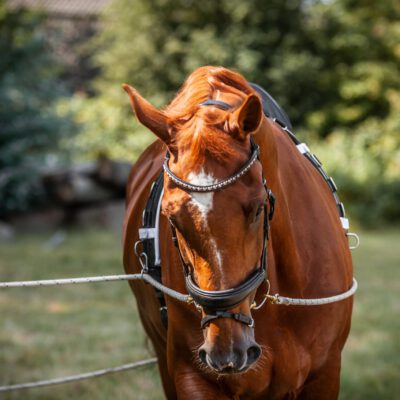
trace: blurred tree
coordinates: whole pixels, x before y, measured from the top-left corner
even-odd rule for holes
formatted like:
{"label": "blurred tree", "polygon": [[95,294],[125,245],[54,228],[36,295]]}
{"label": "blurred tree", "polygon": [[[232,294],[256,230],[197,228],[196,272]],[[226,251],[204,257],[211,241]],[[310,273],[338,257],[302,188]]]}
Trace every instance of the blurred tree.
{"label": "blurred tree", "polygon": [[318,2],[312,7],[308,24],[309,32],[313,33],[312,52],[319,57],[321,66],[316,82],[317,88],[324,100],[314,106],[314,111],[307,116],[307,125],[324,137],[338,127],[354,127],[370,118],[385,119],[391,115],[393,104],[393,91],[400,93],[400,3],[396,0],[377,1],[338,0]]}
{"label": "blurred tree", "polygon": [[365,223],[374,224],[383,221],[394,223],[400,221],[400,209],[398,200],[400,195],[400,18],[400,3],[395,0],[387,0],[383,2],[347,0],[338,0],[334,2],[320,2],[314,6],[309,23],[310,29],[318,33],[314,39],[315,53],[320,55],[323,67],[318,77],[318,88],[324,95],[324,101],[312,112],[307,117],[307,127],[323,136],[329,135],[325,143],[320,143],[318,151],[331,173],[338,178],[338,182],[345,199],[349,201],[352,214]]}
{"label": "blurred tree", "polygon": [[400,160],[399,112],[400,108],[400,3],[396,0],[377,1],[337,0],[228,0],[196,2],[191,0],[116,0],[103,16],[103,29],[92,45],[96,50],[93,61],[103,71],[93,84],[98,96],[90,99],[74,98],[79,122],[85,123],[84,132],[74,144],[87,155],[95,155],[105,149],[112,155],[133,160],[154,137],[144,129],[132,123],[132,116],[126,96],[120,88],[120,83],[127,82],[138,88],[154,104],[161,106],[171,99],[187,75],[200,65],[221,65],[238,70],[248,79],[264,86],[286,109],[297,131],[314,139],[329,138],[329,142],[318,145],[325,156],[324,160],[341,179],[347,199],[353,200],[360,217],[371,215],[371,204],[384,186],[386,199],[376,208],[375,219],[400,220],[400,210],[395,199],[399,192]]}
{"label": "blurred tree", "polygon": [[[300,124],[308,112],[321,100],[318,91],[314,90],[316,83],[316,74],[321,62],[318,57],[313,56],[308,49],[309,38],[305,28],[305,7],[302,0],[251,0],[247,1],[231,0],[197,2],[189,0],[166,1],[162,0],[116,0],[104,15],[102,31],[92,45],[95,49],[94,62],[101,67],[102,75],[93,84],[99,96],[86,100],[76,98],[80,122],[86,122],[85,132],[74,145],[94,155],[105,148],[114,156],[134,158],[153,137],[140,128],[133,125],[131,112],[125,95],[120,88],[121,83],[128,82],[142,91],[144,95],[160,106],[169,101],[188,75],[196,68],[203,65],[221,65],[238,70],[248,79],[266,87],[288,111],[294,123]],[[137,135],[128,134],[135,128]]]}
{"label": "blurred tree", "polygon": [[40,27],[42,16],[23,10],[8,10],[5,0],[0,0],[0,159],[0,218],[11,211],[25,209],[39,198],[41,194],[37,173],[39,166],[43,165],[45,157],[48,151],[55,148],[59,139],[71,126],[71,120],[57,115],[55,108],[55,102],[62,93],[59,84],[56,80],[57,70],[44,43],[44,39]]}

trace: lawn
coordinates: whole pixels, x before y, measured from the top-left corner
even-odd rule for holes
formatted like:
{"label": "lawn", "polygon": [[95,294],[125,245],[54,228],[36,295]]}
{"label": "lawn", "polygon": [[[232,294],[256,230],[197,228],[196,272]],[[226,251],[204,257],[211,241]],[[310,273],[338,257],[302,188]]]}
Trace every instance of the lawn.
{"label": "lawn", "polygon": [[[56,287],[0,290],[0,384],[23,382],[62,376],[126,363],[152,356],[138,319],[133,299],[126,282]],[[354,252],[355,270],[360,286],[355,305],[352,331],[344,353],[342,379],[341,399],[395,399],[400,392],[400,302],[398,296],[400,292],[400,231],[362,233],[361,247]],[[55,248],[49,246],[48,237],[42,235],[21,237],[14,241],[0,244],[0,281],[114,274],[122,273],[119,235],[105,232],[76,232],[67,232],[65,240]],[[43,400],[68,399],[96,400],[123,399],[163,399],[156,366],[145,368],[72,384],[0,394],[1,399],[39,399]]]}

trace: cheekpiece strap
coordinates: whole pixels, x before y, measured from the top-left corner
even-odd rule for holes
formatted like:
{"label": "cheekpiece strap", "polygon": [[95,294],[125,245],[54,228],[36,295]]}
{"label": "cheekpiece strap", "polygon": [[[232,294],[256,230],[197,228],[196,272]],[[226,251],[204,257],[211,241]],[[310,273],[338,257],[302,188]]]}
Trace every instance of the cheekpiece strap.
{"label": "cheekpiece strap", "polygon": [[268,196],[269,208],[268,219],[271,220],[272,220],[274,214],[275,208],[276,198],[274,194],[271,190],[272,189],[268,189]]}

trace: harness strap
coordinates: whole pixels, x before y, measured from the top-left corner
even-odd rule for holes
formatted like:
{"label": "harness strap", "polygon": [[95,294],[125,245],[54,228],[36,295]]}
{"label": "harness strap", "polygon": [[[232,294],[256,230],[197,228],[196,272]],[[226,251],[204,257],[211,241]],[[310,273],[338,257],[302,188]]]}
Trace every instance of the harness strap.
{"label": "harness strap", "polygon": [[[271,220],[272,220],[274,214],[275,208],[276,198],[274,194],[271,189],[267,188],[268,197],[269,207],[268,219]],[[266,187],[266,182],[265,185]]]}
{"label": "harness strap", "polygon": [[203,329],[207,327],[211,321],[221,318],[231,318],[246,325],[247,325],[252,328],[254,327],[254,320],[253,318],[240,313],[235,313],[223,311],[217,311],[212,314],[207,314],[201,321],[201,328]]}
{"label": "harness strap", "polygon": [[[163,195],[164,181],[164,175],[162,172],[153,183],[150,190],[150,194],[142,216],[142,226],[139,230],[139,238],[143,247],[143,251],[147,259],[147,273],[160,284],[162,282],[161,257],[160,253],[159,232],[159,223],[162,195]],[[155,293],[158,300],[161,320],[166,329],[168,325],[167,310],[166,303],[163,292],[156,288],[155,289]]]}

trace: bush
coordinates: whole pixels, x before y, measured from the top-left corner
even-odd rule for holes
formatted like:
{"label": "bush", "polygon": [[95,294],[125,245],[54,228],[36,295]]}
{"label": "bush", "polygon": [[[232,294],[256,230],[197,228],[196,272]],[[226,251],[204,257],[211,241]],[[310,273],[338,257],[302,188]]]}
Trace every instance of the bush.
{"label": "bush", "polygon": [[61,117],[56,109],[56,101],[64,93],[60,88],[60,84],[56,79],[59,71],[45,44],[44,34],[41,29],[42,16],[22,9],[11,11],[7,8],[4,1],[0,0],[0,105],[0,125],[1,129],[0,144],[0,217],[4,217],[9,212],[27,209],[41,198],[41,192],[38,177],[39,168],[45,163],[50,151],[55,150],[60,137],[71,131],[71,120],[67,117]]}
{"label": "bush", "polygon": [[400,95],[392,97],[392,111],[387,119],[381,120],[375,118],[366,120],[356,129],[350,132],[346,130],[339,130],[331,134],[326,141],[313,143],[313,150],[323,162],[327,170],[335,179],[338,185],[340,194],[351,215],[355,217],[360,223],[368,226],[385,223],[400,223],[400,209],[399,205],[400,193],[400,118]]}

